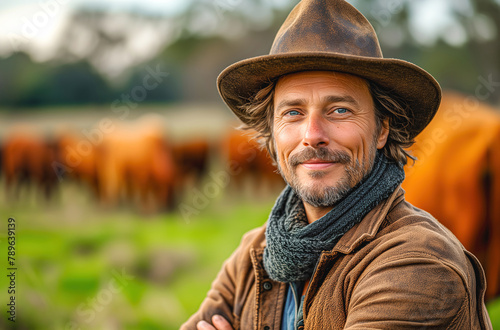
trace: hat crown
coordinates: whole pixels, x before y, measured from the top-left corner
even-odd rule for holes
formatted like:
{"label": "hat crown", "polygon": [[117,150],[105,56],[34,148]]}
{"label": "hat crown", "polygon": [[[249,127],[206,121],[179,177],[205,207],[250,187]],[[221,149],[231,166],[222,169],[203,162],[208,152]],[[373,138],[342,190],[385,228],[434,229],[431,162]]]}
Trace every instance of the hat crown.
{"label": "hat crown", "polygon": [[360,12],[344,0],[302,0],[291,12],[279,30],[273,43],[270,53],[271,55],[288,53],[323,52],[379,58],[383,58],[378,39],[372,26]]}

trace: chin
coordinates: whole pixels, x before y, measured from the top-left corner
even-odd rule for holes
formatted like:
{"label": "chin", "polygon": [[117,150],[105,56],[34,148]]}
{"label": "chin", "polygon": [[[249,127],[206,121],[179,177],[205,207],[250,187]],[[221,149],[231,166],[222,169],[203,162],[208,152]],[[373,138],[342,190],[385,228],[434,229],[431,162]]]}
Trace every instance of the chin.
{"label": "chin", "polygon": [[337,183],[345,178],[345,173],[337,173],[337,171],[317,170],[315,171],[308,171],[300,176],[300,180],[303,185],[307,185],[310,180],[311,184],[334,187]]}
{"label": "chin", "polygon": [[314,207],[320,208],[325,207],[332,207],[340,200],[349,192],[351,188],[346,184],[342,182],[334,186],[320,186],[316,185],[310,186],[303,186],[293,187],[296,192],[303,202],[307,203]]}

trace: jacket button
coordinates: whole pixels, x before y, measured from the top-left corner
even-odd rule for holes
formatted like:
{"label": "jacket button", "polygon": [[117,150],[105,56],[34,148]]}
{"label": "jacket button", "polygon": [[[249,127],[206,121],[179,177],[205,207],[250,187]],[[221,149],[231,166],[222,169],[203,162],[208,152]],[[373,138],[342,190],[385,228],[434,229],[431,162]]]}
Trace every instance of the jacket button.
{"label": "jacket button", "polygon": [[268,326],[266,326],[262,329],[266,330],[270,330],[270,327]]}
{"label": "jacket button", "polygon": [[269,281],[265,281],[263,284],[263,289],[267,291],[271,290],[273,285]]}

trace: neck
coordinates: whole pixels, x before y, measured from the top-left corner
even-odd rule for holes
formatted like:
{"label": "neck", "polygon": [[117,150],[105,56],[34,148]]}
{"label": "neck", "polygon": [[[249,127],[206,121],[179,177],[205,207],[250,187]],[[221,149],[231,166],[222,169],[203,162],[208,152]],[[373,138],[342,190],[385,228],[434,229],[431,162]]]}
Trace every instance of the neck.
{"label": "neck", "polygon": [[305,202],[303,202],[304,207],[308,223],[310,224],[319,219],[325,215],[334,208],[332,207],[334,206],[322,207],[315,207]]}

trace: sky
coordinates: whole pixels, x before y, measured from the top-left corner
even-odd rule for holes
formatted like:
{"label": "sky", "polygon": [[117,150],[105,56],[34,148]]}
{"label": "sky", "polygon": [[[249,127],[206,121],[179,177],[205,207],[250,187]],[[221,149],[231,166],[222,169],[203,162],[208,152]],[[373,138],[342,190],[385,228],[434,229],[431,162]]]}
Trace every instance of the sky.
{"label": "sky", "polygon": [[66,6],[73,7],[80,6],[83,4],[89,7],[101,7],[104,5],[109,8],[136,8],[146,12],[172,14],[178,13],[184,9],[190,4],[191,0],[107,0],[105,1],[99,0],[39,0],[3,0],[0,4],[0,11],[6,11],[14,9],[17,7],[32,6],[41,8],[44,3],[47,7],[51,2],[65,8]]}
{"label": "sky", "polygon": [[[73,12],[81,7],[102,9],[106,11],[119,13],[124,11],[141,12],[148,14],[161,15],[167,17],[179,14],[189,6],[190,0],[89,0],[1,0],[0,5],[0,58],[7,57],[15,51],[23,51],[29,53],[32,59],[40,62],[44,62],[53,58],[58,48],[60,38],[70,22]],[[140,44],[130,45],[131,49],[126,56],[121,56],[120,60],[113,60],[101,65],[109,72],[100,72],[110,76],[117,75],[125,69],[151,57],[162,47],[163,42],[168,36],[164,35],[166,30],[156,31],[150,26],[140,26],[132,32],[138,37],[132,40],[141,40]],[[78,41],[72,43],[77,47],[88,47],[89,42],[85,40],[85,34],[81,34]],[[117,19],[114,25],[119,26],[119,19]],[[81,49],[81,53],[85,54],[85,49]]]}
{"label": "sky", "polygon": [[[66,0],[1,0],[0,5],[0,56],[10,54],[13,49],[23,49],[31,47],[35,49],[51,48],[61,30],[69,19],[72,11],[79,7],[102,8],[108,11],[121,11],[129,9],[150,14],[158,14],[167,16],[178,14],[188,7],[191,1],[186,0]],[[42,54],[40,60],[45,59]]]}

